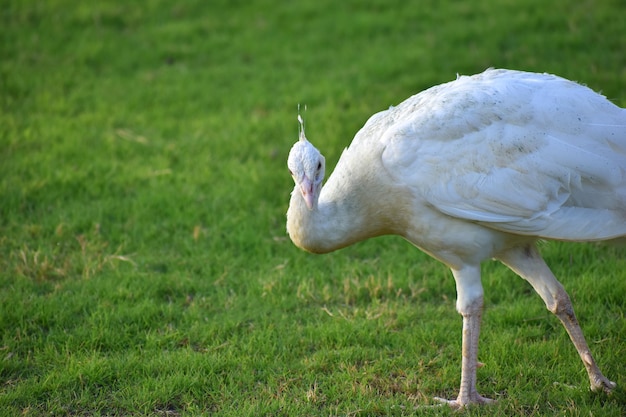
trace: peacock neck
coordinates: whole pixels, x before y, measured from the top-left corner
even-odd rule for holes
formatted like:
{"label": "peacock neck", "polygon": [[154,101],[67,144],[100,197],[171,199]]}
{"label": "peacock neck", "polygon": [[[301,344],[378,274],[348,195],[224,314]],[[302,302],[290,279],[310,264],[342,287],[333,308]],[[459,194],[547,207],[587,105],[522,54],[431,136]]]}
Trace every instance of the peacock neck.
{"label": "peacock neck", "polygon": [[337,196],[326,185],[321,191],[319,199],[312,209],[308,208],[297,186],[293,190],[287,215],[287,230],[292,241],[299,247],[313,253],[327,253],[341,248],[371,236],[367,235],[367,227],[364,227],[364,217],[363,208],[356,204],[347,196]]}

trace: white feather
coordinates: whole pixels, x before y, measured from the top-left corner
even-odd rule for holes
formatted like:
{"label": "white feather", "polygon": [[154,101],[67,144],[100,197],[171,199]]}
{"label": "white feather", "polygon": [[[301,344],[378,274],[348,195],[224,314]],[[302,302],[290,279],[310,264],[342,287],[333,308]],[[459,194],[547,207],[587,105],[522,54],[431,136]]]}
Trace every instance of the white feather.
{"label": "white feather", "polygon": [[473,77],[461,77],[456,81],[432,88],[410,98],[386,114],[384,120],[377,114],[371,120],[380,130],[380,140],[384,147],[381,161],[395,181],[402,182],[416,195],[447,215],[480,223],[498,230],[546,238],[572,240],[600,240],[626,235],[626,111],[612,104],[586,87],[555,76],[499,70],[491,70]]}

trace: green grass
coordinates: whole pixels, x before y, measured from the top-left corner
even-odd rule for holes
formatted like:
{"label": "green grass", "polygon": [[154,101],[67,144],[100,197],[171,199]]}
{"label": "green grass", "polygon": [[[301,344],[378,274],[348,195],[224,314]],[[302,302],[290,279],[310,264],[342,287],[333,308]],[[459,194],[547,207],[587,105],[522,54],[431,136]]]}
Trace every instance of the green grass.
{"label": "green grass", "polygon": [[[413,408],[431,403],[432,396],[454,396],[459,385],[461,319],[454,309],[454,282],[447,269],[395,236],[376,239],[321,257],[301,252],[286,238],[284,217],[293,183],[286,170],[286,156],[297,135],[296,104],[306,104],[307,135],[325,154],[331,170],[340,153],[370,115],[432,85],[494,66],[555,73],[585,83],[626,107],[625,9],[620,0],[598,2],[488,1],[299,1],[75,2],[2,1],[0,26],[0,415],[218,415],[222,416],[295,415],[453,415],[448,409]],[[501,400],[494,407],[467,410],[467,415],[540,415],[621,416],[626,412],[626,272],[624,249],[550,242],[542,247],[546,258],[571,294],[580,320],[601,369],[620,386],[612,396],[590,394],[586,374],[564,330],[526,283],[498,264],[485,263],[486,308],[480,351],[479,388],[483,394]]]}

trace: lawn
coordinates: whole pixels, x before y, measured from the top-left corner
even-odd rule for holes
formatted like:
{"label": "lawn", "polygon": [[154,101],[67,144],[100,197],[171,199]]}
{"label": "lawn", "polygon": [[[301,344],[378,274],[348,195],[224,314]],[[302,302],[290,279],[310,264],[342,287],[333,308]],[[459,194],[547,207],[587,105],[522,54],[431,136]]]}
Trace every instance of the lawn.
{"label": "lawn", "polygon": [[[434,396],[455,397],[460,375],[461,317],[455,312],[455,285],[449,270],[397,237],[377,238],[328,255],[312,255],[298,250],[285,235],[285,214],[293,184],[286,167],[287,152],[297,137],[297,108],[306,106],[307,135],[326,156],[328,173],[367,117],[431,86],[493,66],[554,73],[584,83],[626,108],[626,8],[621,0],[571,2],[563,0],[437,1],[191,1],[96,2],[9,0],[0,10],[0,415],[312,416],[456,415],[448,408],[428,408]],[[499,400],[495,406],[465,410],[472,416],[517,415],[623,416],[626,412],[626,248],[552,242],[541,245],[543,254],[572,297],[578,317],[600,367],[619,386],[611,396],[589,393],[587,375],[562,326],[527,284],[498,263],[483,266],[486,303],[479,357],[486,365],[478,373],[480,393]]]}

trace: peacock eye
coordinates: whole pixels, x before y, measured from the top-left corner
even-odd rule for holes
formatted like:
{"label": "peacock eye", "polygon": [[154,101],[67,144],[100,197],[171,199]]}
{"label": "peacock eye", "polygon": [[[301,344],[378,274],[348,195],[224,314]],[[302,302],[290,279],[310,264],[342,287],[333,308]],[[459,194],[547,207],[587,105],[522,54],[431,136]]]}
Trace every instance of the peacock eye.
{"label": "peacock eye", "polygon": [[318,162],[317,168],[318,172],[320,170],[322,166],[321,162]]}
{"label": "peacock eye", "polygon": [[294,175],[292,171],[289,169],[288,170],[291,176],[293,176]]}

